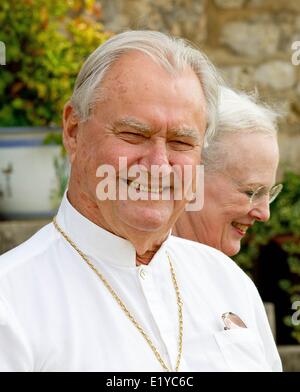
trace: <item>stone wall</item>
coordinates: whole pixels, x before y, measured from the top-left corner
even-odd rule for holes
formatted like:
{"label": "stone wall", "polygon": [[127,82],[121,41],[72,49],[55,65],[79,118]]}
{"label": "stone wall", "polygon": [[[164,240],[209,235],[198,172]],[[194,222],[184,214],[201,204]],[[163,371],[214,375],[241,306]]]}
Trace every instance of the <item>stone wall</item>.
{"label": "stone wall", "polygon": [[293,53],[291,46],[294,41],[300,41],[300,0],[136,0],[100,0],[103,12],[103,21],[107,29],[117,32],[127,29],[155,29],[185,37],[201,47],[220,70],[227,81],[236,88],[241,88],[251,91],[257,89],[264,101],[276,107],[283,115],[280,124],[280,132],[279,136],[281,153],[281,168],[291,168],[300,173],[300,66],[293,65],[291,60]]}

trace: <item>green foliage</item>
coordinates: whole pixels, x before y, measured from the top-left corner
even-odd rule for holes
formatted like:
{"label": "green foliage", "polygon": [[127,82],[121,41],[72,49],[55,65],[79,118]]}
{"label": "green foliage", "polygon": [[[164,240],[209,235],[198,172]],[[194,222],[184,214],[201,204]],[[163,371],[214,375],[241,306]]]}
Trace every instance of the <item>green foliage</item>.
{"label": "green foliage", "polygon": [[[260,247],[277,238],[281,239],[280,243],[282,248],[287,253],[287,260],[290,271],[293,277],[292,281],[282,279],[279,283],[280,288],[285,291],[290,295],[291,304],[300,299],[300,176],[292,172],[286,172],[283,179],[283,189],[279,196],[271,205],[271,216],[269,221],[265,223],[257,223],[251,228],[240,253],[234,257],[235,261],[250,275],[252,275],[253,264],[259,253]],[[292,335],[300,344],[300,326],[296,326],[292,324],[290,316],[286,316],[284,322],[292,328]]]}
{"label": "green foliage", "polygon": [[64,148],[63,147],[62,133],[54,132],[49,132],[45,138],[44,140],[44,144],[47,145],[53,144],[56,145],[61,145],[62,147],[61,155],[64,156],[66,153]]}
{"label": "green foliage", "polygon": [[18,126],[29,125],[44,126],[53,125],[60,126],[63,105],[70,97],[76,76],[84,60],[91,52],[108,38],[109,34],[103,31],[102,25],[95,21],[100,14],[100,10],[95,0],[25,0],[21,1],[1,0],[0,5],[0,40],[6,44],[6,66],[0,66],[0,102],[5,104],[0,108],[0,126]]}

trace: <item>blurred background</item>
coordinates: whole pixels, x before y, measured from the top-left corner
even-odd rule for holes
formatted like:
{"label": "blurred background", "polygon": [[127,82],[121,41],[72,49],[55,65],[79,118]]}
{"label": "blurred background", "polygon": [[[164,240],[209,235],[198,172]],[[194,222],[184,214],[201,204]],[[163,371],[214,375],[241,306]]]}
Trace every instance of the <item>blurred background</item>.
{"label": "blurred background", "polygon": [[278,180],[284,184],[284,190],[271,206],[271,219],[265,224],[256,223],[245,239],[240,254],[234,259],[254,280],[265,303],[272,329],[286,370],[300,371],[300,314],[297,322],[292,323],[292,316],[300,307],[300,272],[300,49],[300,0],[168,0],[71,0],[63,2],[59,0],[1,0],[0,9],[0,253],[5,252],[28,238],[54,215],[67,183],[68,165],[61,142],[61,115],[64,104],[71,94],[76,75],[85,59],[94,49],[115,33],[128,29],[154,29],[186,38],[202,49],[221,72],[225,80],[233,87],[250,91],[257,90],[263,100],[281,112],[279,139],[281,158]]}

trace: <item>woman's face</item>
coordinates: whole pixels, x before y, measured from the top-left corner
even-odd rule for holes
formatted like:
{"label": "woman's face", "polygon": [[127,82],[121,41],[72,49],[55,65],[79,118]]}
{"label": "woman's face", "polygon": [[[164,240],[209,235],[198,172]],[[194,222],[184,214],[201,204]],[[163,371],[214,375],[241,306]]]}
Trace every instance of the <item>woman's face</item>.
{"label": "woman's face", "polygon": [[[270,217],[268,192],[275,183],[276,174],[279,158],[278,146],[276,137],[254,133],[246,135],[234,135],[227,137],[224,146],[226,158],[220,170],[213,174],[206,170],[205,174],[204,207],[199,213],[202,242],[218,249],[229,256],[239,253],[241,240],[249,227],[253,225],[255,221],[267,221]],[[260,199],[251,204],[249,196],[258,188],[264,186],[266,194]]]}

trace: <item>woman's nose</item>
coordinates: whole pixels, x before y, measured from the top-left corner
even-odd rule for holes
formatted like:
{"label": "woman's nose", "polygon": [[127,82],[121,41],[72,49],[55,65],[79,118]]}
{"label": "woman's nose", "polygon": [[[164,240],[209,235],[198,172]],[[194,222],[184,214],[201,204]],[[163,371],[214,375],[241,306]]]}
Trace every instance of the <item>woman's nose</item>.
{"label": "woman's nose", "polygon": [[257,202],[252,206],[250,211],[249,214],[253,219],[264,222],[268,221],[270,217],[270,212],[269,199],[270,198],[266,197],[264,198],[258,202]]}

